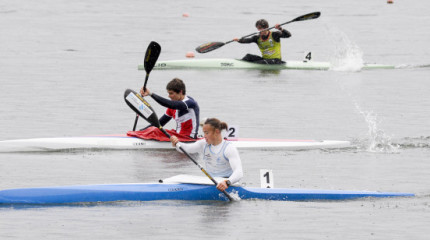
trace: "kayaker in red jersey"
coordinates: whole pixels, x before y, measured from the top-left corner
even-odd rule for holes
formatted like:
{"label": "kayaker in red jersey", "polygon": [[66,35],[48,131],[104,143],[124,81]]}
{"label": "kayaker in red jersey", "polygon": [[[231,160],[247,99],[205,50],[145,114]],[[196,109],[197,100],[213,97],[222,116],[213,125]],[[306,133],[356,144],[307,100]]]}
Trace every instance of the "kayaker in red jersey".
{"label": "kayaker in red jersey", "polygon": [[[213,177],[218,177],[229,178],[226,180],[218,182],[217,189],[221,191],[226,190],[230,185],[240,181],[243,176],[242,163],[237,148],[230,142],[225,140],[223,136],[224,131],[227,132],[228,128],[227,124],[215,118],[207,118],[203,126],[204,139],[198,141],[193,143],[181,144],[180,145],[187,153],[199,153],[203,158],[206,171]],[[176,136],[171,136],[172,145],[176,147],[177,151],[182,152],[179,148],[179,141]]]}
{"label": "kayaker in red jersey", "polygon": [[248,54],[241,59],[246,61],[264,64],[279,64],[286,63],[282,61],[281,51],[281,47],[280,38],[287,38],[291,37],[291,33],[283,28],[278,24],[275,25],[275,28],[280,31],[275,31],[265,30],[270,27],[268,23],[265,19],[261,19],[256,22],[256,27],[260,34],[252,36],[248,38],[235,38],[232,40],[242,43],[256,43],[261,51],[262,57],[252,54]]}
{"label": "kayaker in red jersey", "polygon": [[145,97],[149,95],[157,102],[161,105],[167,108],[166,112],[159,120],[162,127],[169,122],[172,118],[176,120],[177,125],[175,131],[181,135],[190,137],[196,139],[198,134],[199,122],[199,106],[197,102],[191,97],[186,94],[186,87],[183,81],[179,78],[175,78],[169,82],[166,87],[170,100],[162,97],[152,92],[147,88],[144,91],[143,87],[140,91],[140,94]]}

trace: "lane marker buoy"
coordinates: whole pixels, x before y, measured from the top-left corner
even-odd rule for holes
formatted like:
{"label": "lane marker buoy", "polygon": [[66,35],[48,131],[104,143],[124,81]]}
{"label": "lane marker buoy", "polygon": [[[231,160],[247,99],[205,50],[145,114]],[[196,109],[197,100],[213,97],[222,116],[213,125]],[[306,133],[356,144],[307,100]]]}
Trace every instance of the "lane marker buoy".
{"label": "lane marker buoy", "polygon": [[194,52],[187,52],[186,55],[187,58],[194,58],[195,56]]}

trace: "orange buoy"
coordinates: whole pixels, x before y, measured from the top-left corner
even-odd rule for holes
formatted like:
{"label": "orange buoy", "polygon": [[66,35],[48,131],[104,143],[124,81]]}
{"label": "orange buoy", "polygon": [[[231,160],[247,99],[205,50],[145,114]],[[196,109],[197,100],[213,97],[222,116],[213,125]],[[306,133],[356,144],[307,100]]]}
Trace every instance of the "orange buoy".
{"label": "orange buoy", "polygon": [[195,56],[194,52],[187,52],[186,55],[187,58],[194,58]]}
{"label": "orange buoy", "polygon": [[183,13],[182,16],[185,17],[189,17],[189,14],[187,13]]}

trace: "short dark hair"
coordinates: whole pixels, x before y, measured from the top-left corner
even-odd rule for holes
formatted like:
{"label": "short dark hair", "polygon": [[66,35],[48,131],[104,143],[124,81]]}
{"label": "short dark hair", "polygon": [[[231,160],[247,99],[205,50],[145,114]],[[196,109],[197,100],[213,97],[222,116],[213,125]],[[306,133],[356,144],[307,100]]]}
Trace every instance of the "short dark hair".
{"label": "short dark hair", "polygon": [[263,19],[261,19],[257,21],[255,25],[256,25],[257,28],[262,28],[266,29],[269,28],[269,24],[268,24],[267,20]]}
{"label": "short dark hair", "polygon": [[182,90],[182,94],[186,95],[186,88],[184,83],[181,79],[177,78],[174,78],[167,84],[166,88],[169,92],[169,90],[173,91],[177,93],[180,93]]}

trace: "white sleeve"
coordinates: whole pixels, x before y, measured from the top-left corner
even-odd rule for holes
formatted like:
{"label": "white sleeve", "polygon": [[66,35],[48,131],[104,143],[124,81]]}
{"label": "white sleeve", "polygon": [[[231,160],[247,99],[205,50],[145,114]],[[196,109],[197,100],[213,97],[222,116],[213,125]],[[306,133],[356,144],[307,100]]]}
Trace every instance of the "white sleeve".
{"label": "white sleeve", "polygon": [[179,152],[183,153],[179,148],[179,146],[183,148],[187,153],[201,153],[199,152],[203,151],[204,147],[206,144],[206,140],[204,139],[200,140],[199,140],[193,143],[183,143],[181,142],[176,145],[176,150]]}
{"label": "white sleeve", "polygon": [[243,172],[241,160],[238,151],[236,147],[235,147],[231,144],[225,149],[225,154],[229,161],[231,167],[233,171],[232,175],[228,178],[232,184],[240,181],[243,176]]}

